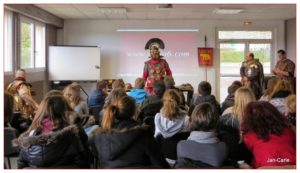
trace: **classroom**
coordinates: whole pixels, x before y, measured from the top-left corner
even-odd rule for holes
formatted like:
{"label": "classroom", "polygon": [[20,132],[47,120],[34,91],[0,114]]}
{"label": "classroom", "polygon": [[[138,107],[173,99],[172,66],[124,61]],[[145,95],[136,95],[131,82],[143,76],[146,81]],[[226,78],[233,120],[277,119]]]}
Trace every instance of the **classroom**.
{"label": "classroom", "polygon": [[296,169],[296,89],[297,3],[235,3],[114,3],[77,3],[3,3],[3,63],[4,127],[4,169],[100,169],[104,168],[139,169]]}

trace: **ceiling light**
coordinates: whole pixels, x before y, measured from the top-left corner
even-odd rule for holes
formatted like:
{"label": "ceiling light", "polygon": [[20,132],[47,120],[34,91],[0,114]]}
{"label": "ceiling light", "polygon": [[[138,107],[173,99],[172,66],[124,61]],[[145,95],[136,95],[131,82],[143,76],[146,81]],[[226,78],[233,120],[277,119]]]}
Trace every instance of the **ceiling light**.
{"label": "ceiling light", "polygon": [[199,29],[117,29],[117,32],[199,32]]}
{"label": "ceiling light", "polygon": [[250,21],[244,21],[244,26],[251,26],[252,24],[252,22]]}
{"label": "ceiling light", "polygon": [[158,10],[166,10],[174,8],[173,7],[173,5],[171,4],[159,4],[157,7]]}
{"label": "ceiling light", "polygon": [[213,11],[215,14],[238,14],[242,12],[243,11],[245,10],[241,8],[218,8]]}
{"label": "ceiling light", "polygon": [[98,7],[98,9],[99,9],[101,13],[110,14],[123,14],[127,12],[127,9],[123,7]]}

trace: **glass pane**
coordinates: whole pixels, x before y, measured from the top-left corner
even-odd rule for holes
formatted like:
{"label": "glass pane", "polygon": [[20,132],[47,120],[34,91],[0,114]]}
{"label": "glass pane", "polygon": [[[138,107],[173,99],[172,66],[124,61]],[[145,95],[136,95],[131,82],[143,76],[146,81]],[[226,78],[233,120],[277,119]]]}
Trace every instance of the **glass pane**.
{"label": "glass pane", "polygon": [[228,43],[223,43],[225,44],[220,44],[220,57],[221,61],[220,66],[220,75],[221,73],[220,82],[220,99],[221,103],[222,103],[228,94],[227,92],[227,88],[231,85],[233,81],[237,80],[241,81],[240,72],[240,68],[241,64],[244,60],[245,48],[245,44],[241,43],[232,43],[234,44]]}
{"label": "glass pane", "polygon": [[272,39],[272,31],[219,31],[219,39]]}
{"label": "glass pane", "polygon": [[36,37],[35,38],[35,67],[45,67],[45,28],[44,26],[36,25],[35,28]]}
{"label": "glass pane", "polygon": [[12,42],[13,34],[12,35],[13,27],[13,17],[12,12],[8,11],[5,11],[4,14],[4,70],[5,72],[12,71],[13,65],[13,49],[12,51],[13,46]]}
{"label": "glass pane", "polygon": [[263,65],[264,69],[264,74],[270,74],[271,72],[271,44],[250,44],[249,47],[249,51],[254,53],[254,57],[260,61]]}
{"label": "glass pane", "polygon": [[235,44],[231,44],[225,43],[227,44],[220,44],[220,57],[221,61],[220,74],[223,75],[239,75],[239,71],[241,64],[244,60],[245,44],[239,44],[241,43]]}
{"label": "glass pane", "polygon": [[33,68],[34,57],[33,52],[33,23],[21,22],[21,60],[20,58],[21,64],[21,68]]}

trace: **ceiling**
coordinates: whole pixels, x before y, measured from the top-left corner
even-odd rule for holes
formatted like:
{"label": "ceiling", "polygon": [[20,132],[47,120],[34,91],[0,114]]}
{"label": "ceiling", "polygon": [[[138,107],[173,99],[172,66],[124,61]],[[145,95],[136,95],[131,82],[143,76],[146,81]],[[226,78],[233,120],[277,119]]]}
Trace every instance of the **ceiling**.
{"label": "ceiling", "polygon": [[[123,5],[111,4],[38,4],[36,6],[45,10],[63,19],[92,19],[115,20],[134,20],[138,19],[143,20],[169,20],[184,19],[188,20],[190,19],[233,20],[237,19],[246,20],[269,20],[278,19],[285,20],[293,18],[296,18],[296,4],[238,4],[240,5],[220,4],[173,4],[171,9],[159,9],[157,4],[129,4]],[[243,12],[236,14],[215,14],[214,11],[218,8],[242,8]],[[100,11],[102,7],[108,8],[111,7],[116,8],[114,7],[120,8],[124,12],[112,12],[110,11],[106,12]]]}

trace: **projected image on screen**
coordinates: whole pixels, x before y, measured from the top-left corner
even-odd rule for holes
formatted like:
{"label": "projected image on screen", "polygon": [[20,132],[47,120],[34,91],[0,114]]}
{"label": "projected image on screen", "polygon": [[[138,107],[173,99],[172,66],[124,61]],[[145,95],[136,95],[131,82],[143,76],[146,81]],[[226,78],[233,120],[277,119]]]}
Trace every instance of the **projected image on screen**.
{"label": "projected image on screen", "polygon": [[197,50],[195,41],[196,35],[195,33],[167,33],[169,32],[161,33],[145,33],[132,32],[128,33],[122,33],[120,59],[120,64],[119,73],[121,77],[141,77],[142,75],[144,64],[145,61],[149,60],[150,52],[149,50],[145,50],[145,46],[148,40],[152,38],[158,38],[162,40],[165,45],[165,49],[160,49],[160,53],[163,57],[168,62],[173,74],[174,78],[179,77],[189,77],[193,74],[198,70],[197,55]]}

